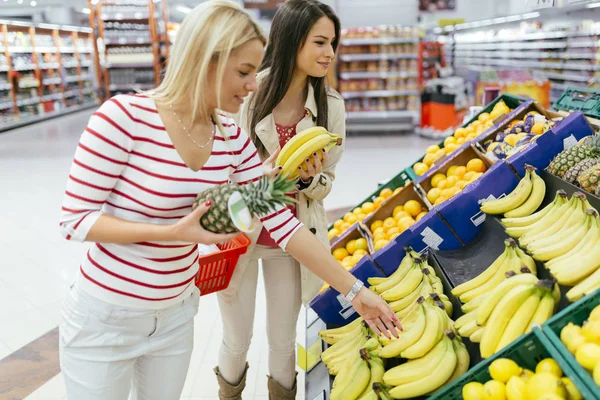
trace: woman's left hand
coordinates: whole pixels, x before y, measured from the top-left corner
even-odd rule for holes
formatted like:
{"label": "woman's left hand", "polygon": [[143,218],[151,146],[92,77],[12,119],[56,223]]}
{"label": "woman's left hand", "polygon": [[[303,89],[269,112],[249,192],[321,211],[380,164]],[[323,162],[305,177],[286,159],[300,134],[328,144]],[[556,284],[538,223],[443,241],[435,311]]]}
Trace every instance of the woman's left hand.
{"label": "woman's left hand", "polygon": [[397,316],[385,301],[379,296],[364,287],[363,287],[352,301],[352,304],[354,308],[376,334],[385,336],[389,339],[391,339],[390,333],[397,338],[399,337],[396,327],[402,331],[402,328]]}
{"label": "woman's left hand", "polygon": [[302,165],[307,167],[307,172],[300,166],[300,177],[304,182],[308,182],[312,178],[319,174],[323,171],[323,167],[327,164],[328,160],[328,155],[327,151],[321,150],[323,159],[321,161],[317,153],[312,153],[312,158],[307,158]]}

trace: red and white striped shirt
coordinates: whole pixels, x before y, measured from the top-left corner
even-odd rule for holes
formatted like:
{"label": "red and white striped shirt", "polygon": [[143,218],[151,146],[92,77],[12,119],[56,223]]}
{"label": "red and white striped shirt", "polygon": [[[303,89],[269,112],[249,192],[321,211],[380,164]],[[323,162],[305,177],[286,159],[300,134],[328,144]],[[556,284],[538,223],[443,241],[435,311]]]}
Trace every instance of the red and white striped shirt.
{"label": "red and white striped shirt", "polygon": [[[83,241],[99,216],[104,213],[129,221],[159,224],[172,224],[189,213],[193,202],[198,193],[215,185],[233,182],[243,185],[258,181],[263,175],[262,163],[251,140],[230,118],[220,117],[228,140],[217,130],[211,156],[201,170],[195,172],[187,167],[177,152],[166,131],[152,99],[139,95],[119,95],[108,100],[94,113],[80,139],[71,168],[60,216],[61,233],[69,240]],[[80,267],[78,284],[89,293],[107,302],[125,307],[136,308],[163,309],[180,301],[193,290],[195,276],[198,270],[198,251],[196,243],[174,242],[141,242],[128,244],[95,243],[89,250]],[[277,244],[284,249],[292,236],[302,225],[286,207],[279,207],[276,212],[259,217]]]}

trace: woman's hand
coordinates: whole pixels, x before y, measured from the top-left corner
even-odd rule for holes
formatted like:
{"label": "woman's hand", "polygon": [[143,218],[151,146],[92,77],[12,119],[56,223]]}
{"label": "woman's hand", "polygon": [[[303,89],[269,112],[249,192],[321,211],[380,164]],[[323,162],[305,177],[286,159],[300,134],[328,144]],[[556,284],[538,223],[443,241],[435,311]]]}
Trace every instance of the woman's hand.
{"label": "woman's hand", "polygon": [[207,212],[211,205],[210,201],[198,206],[188,215],[179,220],[178,222],[170,226],[172,239],[174,241],[178,241],[205,244],[225,243],[240,235],[240,232],[229,234],[218,234],[207,231],[200,225],[200,218]]}
{"label": "woman's hand", "polygon": [[311,163],[311,158],[307,158],[302,165],[306,166],[307,171],[304,171],[304,168],[300,167],[300,177],[304,182],[308,182],[309,180],[322,172],[325,165],[327,165],[328,159],[328,153],[324,150],[325,149],[321,150],[323,159],[320,160],[317,153],[313,153]]}
{"label": "woman's hand", "polygon": [[277,147],[279,148],[263,162],[263,165],[264,175],[270,177],[271,179],[275,177],[277,174],[281,172],[282,168],[282,166],[275,167],[274,164],[281,150],[281,147]]}
{"label": "woman's hand", "polygon": [[398,335],[396,328],[402,330],[401,325],[396,315],[386,302],[379,296],[364,287],[363,287],[352,301],[353,307],[367,323],[376,334],[381,335],[385,335],[389,340],[391,337],[389,333],[390,331],[397,339]]}

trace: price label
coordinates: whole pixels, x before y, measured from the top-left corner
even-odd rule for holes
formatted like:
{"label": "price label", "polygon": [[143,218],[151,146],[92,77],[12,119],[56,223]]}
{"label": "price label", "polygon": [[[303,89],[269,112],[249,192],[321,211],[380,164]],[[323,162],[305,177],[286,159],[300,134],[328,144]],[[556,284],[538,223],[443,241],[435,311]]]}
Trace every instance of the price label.
{"label": "price label", "polygon": [[554,7],[555,0],[528,0],[527,4],[529,9],[533,10],[538,9],[550,8]]}

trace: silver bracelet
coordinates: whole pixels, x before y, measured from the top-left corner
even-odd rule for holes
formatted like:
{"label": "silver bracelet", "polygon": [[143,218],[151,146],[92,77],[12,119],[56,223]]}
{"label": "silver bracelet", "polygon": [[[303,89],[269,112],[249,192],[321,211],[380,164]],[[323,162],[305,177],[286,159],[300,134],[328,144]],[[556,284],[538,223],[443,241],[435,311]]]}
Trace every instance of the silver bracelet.
{"label": "silver bracelet", "polygon": [[348,302],[351,303],[355,297],[356,297],[364,285],[362,281],[357,279],[350,291],[345,297]]}

